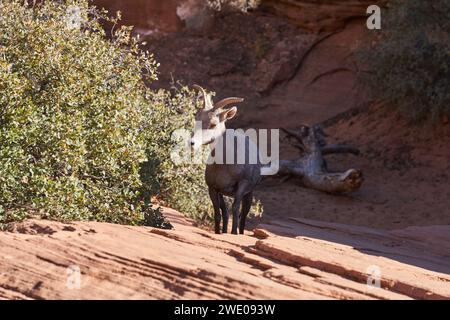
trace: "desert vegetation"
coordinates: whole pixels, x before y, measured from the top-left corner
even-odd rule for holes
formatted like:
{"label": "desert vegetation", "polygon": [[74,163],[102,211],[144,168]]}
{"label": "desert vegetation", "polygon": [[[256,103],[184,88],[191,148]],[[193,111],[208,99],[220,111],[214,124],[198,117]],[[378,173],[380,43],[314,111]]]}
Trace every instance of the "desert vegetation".
{"label": "desert vegetation", "polygon": [[131,27],[116,28],[108,36],[100,24],[107,21],[115,25],[121,16],[109,17],[105,11],[90,7],[87,1],[47,1],[32,5],[14,0],[6,0],[0,6],[0,222],[3,226],[31,215],[60,220],[92,220],[133,224],[150,224],[168,227],[158,210],[152,210],[151,197],[159,197],[174,207],[192,215],[207,212],[201,206],[209,203],[203,200],[203,169],[195,167],[175,167],[169,160],[172,131],[189,123],[195,102],[191,93],[185,87],[172,92],[151,90],[144,84],[157,80],[157,64],[150,53],[141,50],[138,39],[131,36]]}
{"label": "desert vegetation", "polygon": [[239,10],[245,12],[246,12],[250,9],[254,9],[257,8],[261,1],[262,0],[207,0],[206,3],[211,9],[218,11],[220,11],[224,9]]}
{"label": "desert vegetation", "polygon": [[432,120],[437,121],[450,114],[450,41],[449,37],[450,29],[450,2],[443,0],[429,2],[417,0],[395,0],[389,2],[388,10],[383,11],[381,30],[375,33],[374,37],[360,53],[359,58],[363,65],[362,80],[367,85],[375,99],[389,101],[393,106],[397,106],[414,121]]}

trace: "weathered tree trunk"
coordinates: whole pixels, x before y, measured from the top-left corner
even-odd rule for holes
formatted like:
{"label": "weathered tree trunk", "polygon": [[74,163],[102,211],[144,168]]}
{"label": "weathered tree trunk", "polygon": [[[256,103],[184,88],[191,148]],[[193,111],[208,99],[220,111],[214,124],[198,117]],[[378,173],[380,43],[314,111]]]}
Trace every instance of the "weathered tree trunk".
{"label": "weathered tree trunk", "polygon": [[295,146],[301,150],[301,156],[295,160],[280,160],[280,166],[279,175],[286,176],[293,176],[301,179],[302,183],[307,187],[329,193],[338,193],[351,192],[359,189],[363,181],[363,176],[361,171],[354,169],[350,169],[345,172],[339,173],[332,173],[328,171],[326,163],[323,156],[327,154],[340,153],[348,153],[359,154],[359,150],[351,146],[345,145],[333,145],[327,146],[324,140],[324,134],[320,126],[315,126],[311,128],[303,126],[297,131],[283,129],[290,137],[294,137],[299,142]]}

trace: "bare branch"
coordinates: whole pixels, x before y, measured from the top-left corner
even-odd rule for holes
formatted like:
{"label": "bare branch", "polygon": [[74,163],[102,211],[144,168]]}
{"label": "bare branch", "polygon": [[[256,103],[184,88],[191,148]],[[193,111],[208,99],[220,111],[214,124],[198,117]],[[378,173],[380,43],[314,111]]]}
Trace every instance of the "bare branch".
{"label": "bare branch", "polygon": [[356,155],[360,155],[360,151],[358,148],[348,145],[341,144],[337,144],[335,145],[327,145],[323,147],[322,146],[321,152],[322,150],[322,155],[334,154],[349,153]]}
{"label": "bare branch", "polygon": [[360,188],[364,179],[361,171],[356,169],[350,169],[344,172],[338,173],[334,173],[328,172],[326,163],[323,156],[327,154],[340,153],[346,153],[359,154],[359,150],[352,146],[340,144],[327,146],[324,138],[325,134],[320,127],[315,126],[311,129],[303,125],[299,130],[295,131],[289,129],[281,128],[289,137],[295,137],[302,145],[304,141],[310,145],[318,146],[323,145],[323,147],[308,148],[303,146],[293,145],[302,149],[302,153],[300,157],[294,160],[280,160],[279,176],[291,176],[299,178],[305,187],[315,189],[323,192],[332,193],[352,192]]}
{"label": "bare branch", "polygon": [[292,130],[281,127],[280,129],[284,132],[289,136],[291,136],[301,141],[302,141],[302,137],[296,132]]}

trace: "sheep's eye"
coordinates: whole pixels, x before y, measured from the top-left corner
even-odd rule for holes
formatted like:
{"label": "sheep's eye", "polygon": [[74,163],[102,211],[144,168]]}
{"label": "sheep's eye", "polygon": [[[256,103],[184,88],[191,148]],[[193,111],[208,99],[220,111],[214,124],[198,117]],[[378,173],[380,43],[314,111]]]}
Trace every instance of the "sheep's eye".
{"label": "sheep's eye", "polygon": [[216,124],[210,124],[209,130],[210,129],[214,129],[216,126]]}

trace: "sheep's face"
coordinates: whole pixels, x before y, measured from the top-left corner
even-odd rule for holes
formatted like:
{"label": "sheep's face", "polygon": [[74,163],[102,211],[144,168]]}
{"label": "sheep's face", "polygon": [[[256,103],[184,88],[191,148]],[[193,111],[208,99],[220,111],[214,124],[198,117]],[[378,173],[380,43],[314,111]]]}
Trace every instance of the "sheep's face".
{"label": "sheep's face", "polygon": [[196,115],[195,118],[196,121],[194,131],[190,142],[192,149],[196,150],[202,145],[206,145],[212,143],[217,139],[221,137],[225,133],[226,127],[225,122],[232,118],[236,115],[237,111],[237,107],[233,107],[228,109],[207,110],[203,109],[199,110]]}
{"label": "sheep's face", "polygon": [[221,137],[225,133],[226,129],[225,122],[236,115],[237,111],[236,107],[225,109],[226,106],[230,104],[242,102],[244,99],[234,97],[226,98],[216,103],[212,101],[211,95],[207,93],[202,87],[195,85],[193,86],[202,93],[203,99],[203,104],[201,109],[199,109],[195,117],[196,122],[193,134],[190,143],[192,149],[194,150],[198,149],[202,145],[213,143],[217,139]]}

